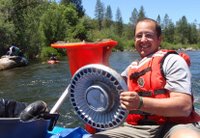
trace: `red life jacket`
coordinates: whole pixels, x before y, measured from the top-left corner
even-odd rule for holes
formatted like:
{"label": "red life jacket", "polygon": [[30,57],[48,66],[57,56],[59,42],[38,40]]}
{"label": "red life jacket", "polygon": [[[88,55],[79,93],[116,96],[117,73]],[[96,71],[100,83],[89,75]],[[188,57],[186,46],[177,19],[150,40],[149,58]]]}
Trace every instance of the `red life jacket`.
{"label": "red life jacket", "polygon": [[191,63],[191,61],[189,55],[185,54],[187,53],[181,52],[178,54],[185,60],[189,67],[190,67]]}
{"label": "red life jacket", "polygon": [[[169,95],[169,91],[164,88],[166,81],[164,75],[162,71],[162,65],[165,58],[168,54],[174,53],[178,54],[175,51],[171,50],[160,50],[153,55],[149,58],[145,58],[141,60],[139,65],[137,62],[133,62],[129,68],[128,75],[127,84],[128,82],[129,91],[136,91],[141,96],[156,98],[167,98],[171,95]],[[193,111],[189,117],[167,117],[156,115],[155,115],[135,110],[137,111],[134,111],[130,112],[126,120],[127,122],[128,123],[134,125],[141,124],[140,122],[144,120],[149,120],[147,121],[151,123],[153,122],[157,124],[163,124],[166,122],[186,123],[200,121],[200,116]]]}

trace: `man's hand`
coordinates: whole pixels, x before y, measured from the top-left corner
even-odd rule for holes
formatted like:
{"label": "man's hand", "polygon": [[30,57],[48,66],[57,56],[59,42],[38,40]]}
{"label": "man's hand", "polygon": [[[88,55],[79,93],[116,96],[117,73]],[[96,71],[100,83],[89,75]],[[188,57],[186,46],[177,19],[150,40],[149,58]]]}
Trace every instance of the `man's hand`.
{"label": "man's hand", "polygon": [[120,100],[121,106],[125,109],[130,110],[128,111],[138,109],[140,101],[140,97],[139,96],[136,92],[130,91],[125,91],[121,93],[120,96]]}

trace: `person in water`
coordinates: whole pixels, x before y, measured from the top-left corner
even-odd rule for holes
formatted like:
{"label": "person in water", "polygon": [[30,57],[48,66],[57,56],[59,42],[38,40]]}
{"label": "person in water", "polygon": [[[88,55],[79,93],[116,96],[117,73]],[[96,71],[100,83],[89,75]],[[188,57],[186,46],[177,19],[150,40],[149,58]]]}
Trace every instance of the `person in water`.
{"label": "person in water", "polygon": [[193,98],[191,90],[191,75],[188,64],[186,62],[176,51],[170,50],[162,50],[160,46],[162,41],[160,25],[154,20],[149,18],[144,18],[139,20],[136,24],[134,31],[135,48],[138,52],[141,58],[142,59],[132,62],[121,74],[125,79],[128,86],[128,91],[125,91],[120,94],[120,99],[121,106],[129,111],[126,121],[123,125],[113,129],[102,131],[90,136],[96,138],[161,138],[184,138],[189,137],[196,138],[200,138],[200,116],[194,111]]}

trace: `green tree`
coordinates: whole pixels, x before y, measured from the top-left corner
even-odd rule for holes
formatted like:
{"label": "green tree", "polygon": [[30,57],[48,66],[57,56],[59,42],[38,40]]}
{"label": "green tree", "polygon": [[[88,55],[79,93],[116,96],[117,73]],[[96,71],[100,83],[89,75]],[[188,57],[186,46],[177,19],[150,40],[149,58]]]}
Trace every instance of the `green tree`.
{"label": "green tree", "polygon": [[182,44],[187,44],[189,42],[189,38],[190,32],[188,24],[187,19],[184,15],[176,24],[176,41]]}
{"label": "green tree", "polygon": [[104,4],[99,0],[96,1],[95,12],[95,18],[97,19],[98,25],[98,29],[101,30],[103,25],[104,13]]}
{"label": "green tree", "polygon": [[160,15],[158,15],[156,20],[161,26],[161,19]]}
{"label": "green tree", "polygon": [[133,39],[134,35],[134,26],[135,26],[138,19],[138,12],[136,8],[134,8],[131,14],[131,17],[129,19],[128,30],[127,28],[126,34],[128,38],[129,39]]}
{"label": "green tree", "polygon": [[[37,47],[35,44],[32,43],[35,39],[34,38],[38,39],[36,34],[35,36],[35,32],[36,33],[38,29],[37,29],[40,16],[41,13],[38,7],[39,7],[45,3],[46,4],[47,4],[47,0],[28,0],[30,1],[22,0],[8,0],[6,2],[8,5],[6,14],[7,21],[12,22],[14,31],[12,35],[10,35],[11,39],[12,39],[12,43],[16,45],[24,51],[22,52],[29,53],[27,52],[33,50],[31,49]],[[35,46],[33,47],[31,45],[31,43]],[[35,42],[38,43],[37,39]],[[5,2],[5,1],[3,2],[4,4]],[[38,10],[37,11],[37,12],[34,11]]]}
{"label": "green tree", "polygon": [[40,32],[39,28],[40,22],[41,17],[48,7],[49,3],[48,2],[44,2],[46,3],[43,3],[34,8],[27,11],[27,15],[23,17],[25,18],[24,19],[26,27],[24,30],[24,32],[26,43],[25,48],[23,50],[27,53],[28,57],[32,59],[32,58],[36,58],[36,57],[40,52],[40,48],[42,44],[40,36]]}
{"label": "green tree", "polygon": [[46,46],[50,46],[50,44],[58,41],[62,41],[67,38],[66,37],[70,35],[72,28],[75,27],[78,22],[78,18],[77,13],[73,6],[69,5],[67,6],[63,5],[59,5],[55,3],[51,3],[51,4],[46,12],[42,15],[40,24],[41,38],[42,38],[41,42],[43,42],[42,46],[44,47]]}
{"label": "green tree", "polygon": [[[39,23],[38,23],[42,12],[43,14],[43,11],[39,10],[38,6],[39,7],[40,7],[44,4],[48,4],[48,1],[46,0],[28,0],[30,1],[24,0],[11,0],[12,4],[12,7],[9,7],[12,9],[10,21],[11,19],[14,23],[15,29],[16,38],[14,38],[13,43],[20,47],[22,49],[26,52],[31,51],[34,44],[31,47],[30,40],[34,39],[33,38],[32,36],[36,36],[36,37],[38,36],[34,34],[37,33],[37,28]],[[38,43],[37,40],[36,43]],[[33,49],[38,49],[36,48],[35,48]],[[34,33],[33,31],[34,29]]]}
{"label": "green tree", "polygon": [[175,26],[171,19],[169,18],[168,14],[165,14],[163,21],[163,23],[161,25],[163,30],[164,40],[169,43],[174,43],[175,41]]}
{"label": "green tree", "polygon": [[189,44],[197,44],[199,41],[199,39],[197,27],[195,23],[191,23],[193,24],[189,24],[189,32],[190,30],[189,37]]}
{"label": "green tree", "polygon": [[123,21],[120,9],[118,8],[117,7],[116,16],[116,26],[115,24],[116,28],[116,33],[120,36],[122,36],[123,30]]}
{"label": "green tree", "polygon": [[74,5],[78,13],[79,18],[80,17],[84,16],[85,12],[85,11],[82,5],[82,0],[61,0],[60,3],[66,5],[66,6],[70,4],[70,3]]}
{"label": "green tree", "polygon": [[106,9],[106,11],[104,21],[105,27],[107,28],[111,27],[112,23],[112,11],[110,5],[108,5]]}
{"label": "green tree", "polygon": [[175,27],[174,23],[170,20],[169,19],[168,27],[167,25],[163,31],[165,41],[169,42],[170,43],[174,43],[175,41]]}
{"label": "green tree", "polygon": [[91,41],[90,32],[91,34],[92,29],[94,29],[94,25],[93,24],[89,18],[85,16],[86,17],[84,17],[80,19],[79,20],[79,21],[76,26],[72,27],[71,31],[70,29],[71,32],[66,34],[68,34],[68,37],[64,40],[68,41],[70,40],[73,41],[81,41],[85,40],[87,41]]}
{"label": "green tree", "polygon": [[1,55],[5,54],[7,49],[12,43],[12,39],[16,37],[15,32],[15,28],[13,23],[10,19],[10,14],[11,10],[10,9],[11,5],[11,1],[8,1],[0,0],[0,55]]}
{"label": "green tree", "polygon": [[136,8],[134,8],[131,14],[131,16],[129,20],[131,25],[134,26],[135,26],[136,23],[138,19],[138,12]]}
{"label": "green tree", "polygon": [[158,15],[156,19],[156,20],[160,25],[162,29],[164,28],[162,20],[159,14]]}
{"label": "green tree", "polygon": [[145,11],[143,6],[141,6],[138,13],[138,19],[141,19],[147,16],[145,16]]}
{"label": "green tree", "polygon": [[170,19],[169,18],[168,14],[165,14],[162,25],[163,29],[164,29],[168,26],[169,26]]}

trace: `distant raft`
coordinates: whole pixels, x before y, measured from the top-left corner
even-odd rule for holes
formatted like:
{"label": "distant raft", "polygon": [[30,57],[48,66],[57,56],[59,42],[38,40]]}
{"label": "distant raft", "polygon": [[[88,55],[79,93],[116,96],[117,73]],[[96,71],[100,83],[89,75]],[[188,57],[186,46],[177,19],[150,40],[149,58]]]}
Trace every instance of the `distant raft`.
{"label": "distant raft", "polygon": [[5,55],[1,57],[0,60],[0,70],[4,70],[9,69],[16,67],[24,66],[28,65],[28,61],[25,57],[17,56],[13,56]]}
{"label": "distant raft", "polygon": [[48,60],[47,63],[50,64],[56,64],[60,62],[59,60]]}

